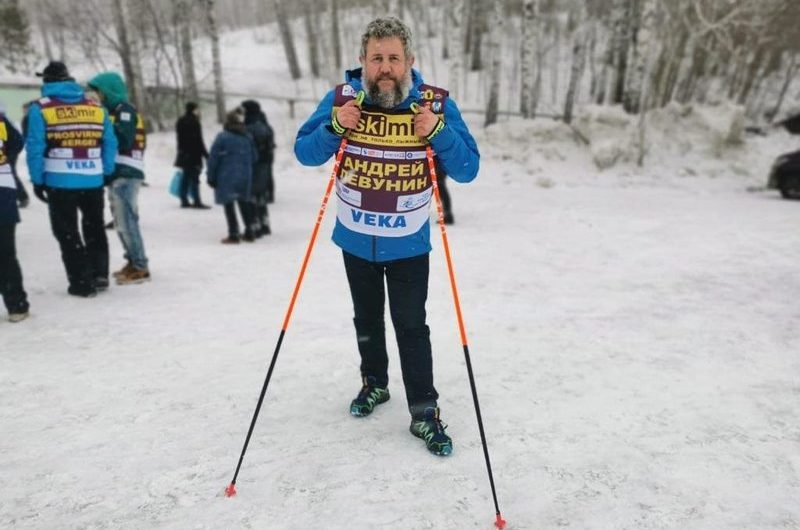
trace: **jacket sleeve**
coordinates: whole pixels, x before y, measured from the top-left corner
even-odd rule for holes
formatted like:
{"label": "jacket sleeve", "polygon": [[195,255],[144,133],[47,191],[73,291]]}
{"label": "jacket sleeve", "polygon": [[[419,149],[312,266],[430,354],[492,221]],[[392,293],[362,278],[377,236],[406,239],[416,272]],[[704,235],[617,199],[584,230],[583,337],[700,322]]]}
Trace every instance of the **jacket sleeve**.
{"label": "jacket sleeve", "polygon": [[448,98],[445,104],[444,118],[445,126],[430,142],[447,175],[459,182],[471,182],[477,175],[479,167],[480,155],[475,141],[463,120],[457,105],[452,99]]}
{"label": "jacket sleeve", "polygon": [[115,166],[115,160],[118,148],[118,144],[114,128],[108,116],[107,112],[104,111],[104,116],[102,144],[102,155],[103,171],[104,175],[110,175],[114,172]]}
{"label": "jacket sleeve", "polygon": [[223,141],[220,134],[218,135],[212,144],[210,153],[208,159],[206,171],[207,173],[207,182],[213,186],[216,184],[216,172],[220,157],[220,151],[224,150]]}
{"label": "jacket sleeve", "polygon": [[21,134],[8,119],[4,115],[3,119],[8,133],[8,139],[6,145],[8,156],[12,164],[15,165],[18,157],[24,146],[24,140]]}
{"label": "jacket sleeve", "polygon": [[295,140],[294,151],[297,158],[300,163],[307,166],[318,166],[324,164],[336,151],[341,141],[340,137],[333,133],[327,126],[330,122],[334,96],[334,91],[330,91],[323,99],[313,114],[301,127]]}
{"label": "jacket sleeve", "polygon": [[26,144],[26,159],[31,182],[35,185],[40,185],[44,184],[44,156],[46,148],[45,131],[45,125],[43,116],[39,105],[34,103],[30,107],[28,113],[28,132]]}

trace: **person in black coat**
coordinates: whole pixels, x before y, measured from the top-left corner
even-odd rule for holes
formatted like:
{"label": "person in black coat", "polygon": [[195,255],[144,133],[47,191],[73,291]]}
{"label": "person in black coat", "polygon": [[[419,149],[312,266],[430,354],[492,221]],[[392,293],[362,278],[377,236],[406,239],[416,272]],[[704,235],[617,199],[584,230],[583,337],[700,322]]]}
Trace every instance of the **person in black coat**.
{"label": "person in black coat", "polygon": [[257,149],[258,157],[253,170],[252,188],[253,216],[253,225],[252,230],[255,237],[271,234],[268,209],[267,205],[271,197],[271,170],[274,146],[274,134],[267,122],[258,102],[253,100],[247,100],[242,102],[241,106],[244,110],[244,121],[247,132],[253,140]]}
{"label": "person in black coat", "polygon": [[17,203],[17,191],[14,177],[11,166],[11,160],[17,158],[23,147],[23,138],[4,115],[0,113],[0,292],[9,314],[8,319],[12,322],[19,322],[27,317],[29,308],[26,291],[24,291],[22,273],[16,254],[15,236],[16,224],[20,221]]}
{"label": "person in black coat", "polygon": [[[176,121],[177,149],[177,155],[175,165],[183,170],[183,177],[180,191],[181,207],[190,207],[206,209],[210,207],[203,204],[200,197],[199,184],[199,178],[203,165],[203,158],[207,159],[209,155],[203,139],[200,118],[200,111],[196,102],[187,102],[185,107],[186,113]],[[190,191],[193,199],[193,203],[189,202]]]}

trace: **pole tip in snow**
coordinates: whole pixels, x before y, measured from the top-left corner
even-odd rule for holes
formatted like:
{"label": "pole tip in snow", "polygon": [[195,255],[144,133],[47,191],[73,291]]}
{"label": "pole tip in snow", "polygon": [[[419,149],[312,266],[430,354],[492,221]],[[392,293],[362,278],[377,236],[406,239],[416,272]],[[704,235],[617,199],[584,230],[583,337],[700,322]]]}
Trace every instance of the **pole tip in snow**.
{"label": "pole tip in snow", "polygon": [[237,492],[236,491],[235,484],[232,482],[225,490],[225,495],[230,498],[231,497],[235,496]]}
{"label": "pole tip in snow", "polygon": [[505,528],[506,524],[506,522],[502,517],[500,513],[497,513],[496,518],[496,520],[494,524],[497,528],[501,530]]}

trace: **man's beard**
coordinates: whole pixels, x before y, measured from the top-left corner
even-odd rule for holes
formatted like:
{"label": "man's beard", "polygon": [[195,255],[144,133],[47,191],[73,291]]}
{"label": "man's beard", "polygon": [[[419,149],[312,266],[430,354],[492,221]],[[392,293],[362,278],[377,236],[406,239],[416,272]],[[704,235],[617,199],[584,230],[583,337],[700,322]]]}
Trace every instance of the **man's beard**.
{"label": "man's beard", "polygon": [[[383,108],[392,109],[398,105],[407,98],[410,91],[411,83],[411,75],[410,68],[399,82],[388,76],[378,76],[374,81],[370,80],[366,80],[367,90],[371,101],[375,104]],[[393,88],[387,91],[382,91],[379,86],[378,82],[385,79],[389,79],[395,81]]]}

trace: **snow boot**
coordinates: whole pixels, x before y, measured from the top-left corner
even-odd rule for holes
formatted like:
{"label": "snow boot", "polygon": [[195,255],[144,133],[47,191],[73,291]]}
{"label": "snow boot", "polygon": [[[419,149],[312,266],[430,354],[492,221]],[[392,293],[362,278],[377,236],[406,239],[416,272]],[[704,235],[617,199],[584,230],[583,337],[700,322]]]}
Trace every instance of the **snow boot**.
{"label": "snow boot", "polygon": [[434,406],[423,406],[411,406],[412,420],[410,427],[410,432],[415,436],[424,440],[426,444],[427,449],[432,453],[439,456],[446,456],[451,454],[453,450],[453,444],[452,440],[445,432],[446,426],[441,422],[439,414],[439,408]]}
{"label": "snow boot", "polygon": [[375,407],[380,404],[384,403],[390,399],[388,388],[377,386],[376,378],[372,376],[363,377],[363,385],[361,390],[355,399],[351,402],[350,409],[351,415],[358,417],[365,417],[372,413]]}

